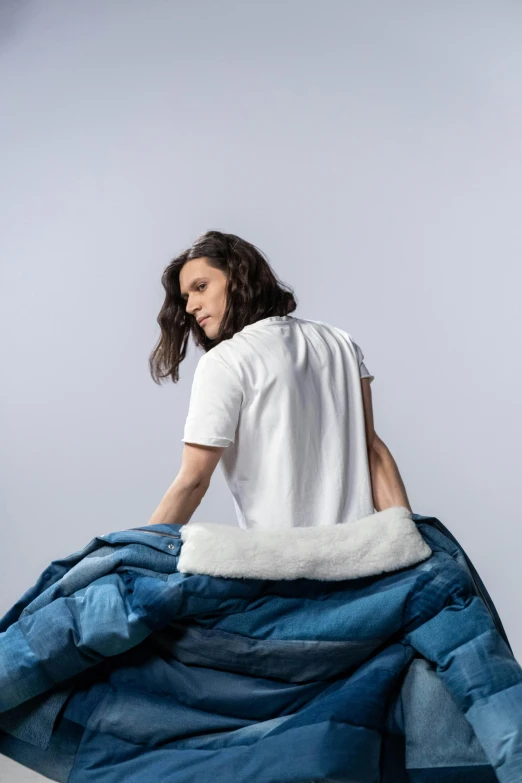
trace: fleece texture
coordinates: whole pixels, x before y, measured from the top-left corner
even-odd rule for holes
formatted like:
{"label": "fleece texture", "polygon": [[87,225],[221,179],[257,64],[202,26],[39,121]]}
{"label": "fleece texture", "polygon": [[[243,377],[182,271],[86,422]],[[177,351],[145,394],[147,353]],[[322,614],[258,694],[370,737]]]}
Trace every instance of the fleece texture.
{"label": "fleece texture", "polygon": [[433,551],[418,531],[410,511],[404,507],[394,506],[350,523],[316,527],[304,527],[285,529],[244,529],[216,523],[190,522],[181,527],[182,544],[177,569],[182,573],[196,573],[223,577],[273,579],[291,579],[343,580],[379,574],[410,566],[429,557]]}

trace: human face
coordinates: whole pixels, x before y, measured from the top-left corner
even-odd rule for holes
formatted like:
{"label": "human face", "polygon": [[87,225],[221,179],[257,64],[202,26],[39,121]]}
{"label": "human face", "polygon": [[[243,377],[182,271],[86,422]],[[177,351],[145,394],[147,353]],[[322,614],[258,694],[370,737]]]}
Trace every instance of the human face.
{"label": "human face", "polygon": [[226,287],[227,277],[223,271],[210,265],[205,257],[188,260],[183,266],[179,275],[180,292],[187,304],[186,309],[187,314],[192,315],[199,322],[202,318],[206,317],[201,326],[208,338],[213,339],[218,333],[220,324],[226,308]]}

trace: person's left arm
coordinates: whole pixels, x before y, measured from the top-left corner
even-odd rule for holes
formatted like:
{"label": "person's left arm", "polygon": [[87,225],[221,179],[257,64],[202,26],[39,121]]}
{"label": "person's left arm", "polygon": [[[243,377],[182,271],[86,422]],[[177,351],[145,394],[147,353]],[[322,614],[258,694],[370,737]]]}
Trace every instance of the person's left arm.
{"label": "person's left arm", "polygon": [[185,443],[182,454],[182,464],[178,474],[170,486],[147,524],[184,524],[188,522],[201,502],[210,484],[211,477],[220,459],[225,447],[218,447]]}
{"label": "person's left arm", "polygon": [[212,475],[224,451],[235,439],[243,397],[241,385],[234,372],[213,354],[212,350],[200,358],[194,374],[189,407],[182,440],[184,444],[181,469],[147,524],[184,524],[188,522],[203,498],[209,486]]}

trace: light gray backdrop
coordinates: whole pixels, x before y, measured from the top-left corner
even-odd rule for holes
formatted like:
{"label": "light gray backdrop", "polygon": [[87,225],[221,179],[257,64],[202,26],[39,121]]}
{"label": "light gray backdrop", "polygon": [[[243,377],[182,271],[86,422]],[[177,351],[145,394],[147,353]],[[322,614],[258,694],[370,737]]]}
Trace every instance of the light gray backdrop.
{"label": "light gray backdrop", "polygon": [[[241,235],[264,250],[278,275],[296,290],[299,316],[329,321],[347,330],[362,348],[371,373],[376,429],[396,458],[415,512],[436,515],[452,530],[472,558],[496,604],[517,657],[522,657],[518,570],[522,540],[519,498],[521,463],[521,347],[522,7],[515,0],[412,2],[172,0],[3,0],[0,7],[2,350],[2,490],[0,611],[5,612],[52,560],[83,547],[98,533],[145,524],[179,469],[183,431],[197,351],[181,366],[181,383],[157,387],[148,374],[147,358],[160,332],[155,320],[163,298],[160,275],[167,262],[205,229],[215,228]],[[235,524],[232,500],[219,468],[194,518]]]}

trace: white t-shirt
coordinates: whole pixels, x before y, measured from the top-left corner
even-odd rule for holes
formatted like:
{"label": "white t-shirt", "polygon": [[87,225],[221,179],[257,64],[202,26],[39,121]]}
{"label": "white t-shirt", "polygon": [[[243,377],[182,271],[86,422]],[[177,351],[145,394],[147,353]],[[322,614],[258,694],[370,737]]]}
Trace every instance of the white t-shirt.
{"label": "white t-shirt", "polygon": [[201,356],[195,369],[188,413],[185,424],[183,442],[226,447],[219,463],[233,496],[239,526],[243,528],[274,528],[329,525],[354,521],[374,513],[370,479],[360,377],[373,377],[363,362],[364,355],[348,333],[327,323],[286,315],[268,317],[248,325]]}

